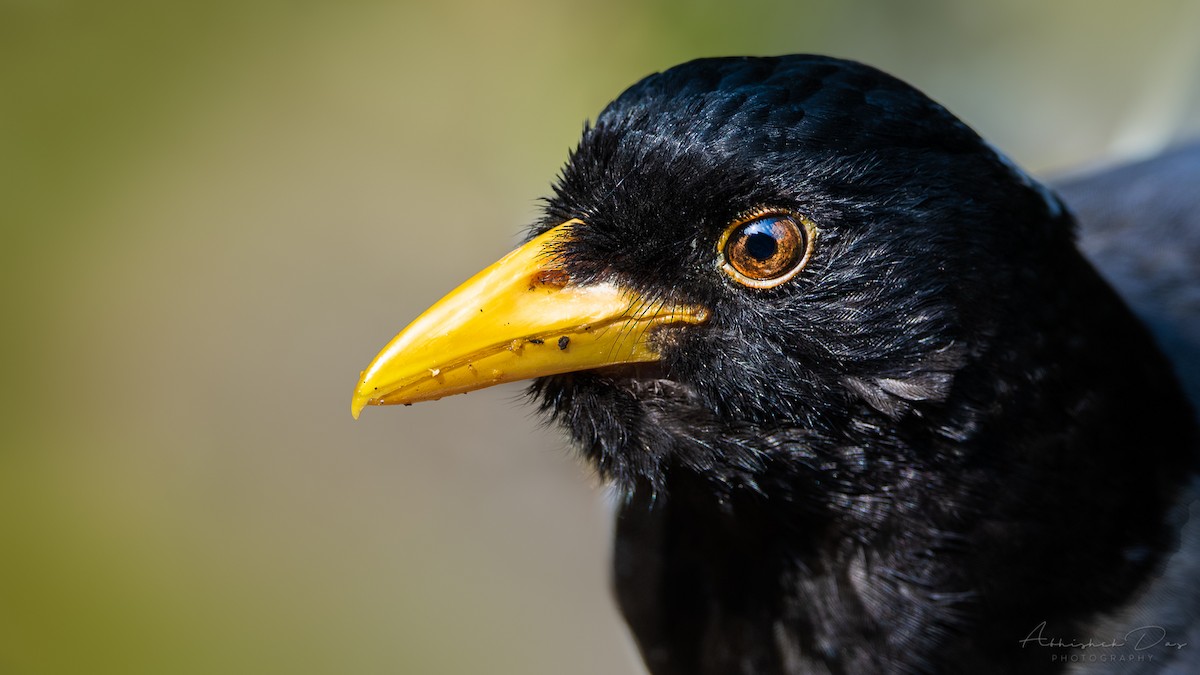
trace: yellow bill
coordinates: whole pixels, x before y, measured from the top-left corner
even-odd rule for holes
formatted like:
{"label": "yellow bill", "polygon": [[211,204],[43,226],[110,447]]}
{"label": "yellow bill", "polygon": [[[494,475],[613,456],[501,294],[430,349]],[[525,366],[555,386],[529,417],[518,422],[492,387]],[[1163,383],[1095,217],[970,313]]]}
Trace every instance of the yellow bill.
{"label": "yellow bill", "polygon": [[351,413],[356,419],[366,405],[410,404],[474,390],[501,383],[619,364],[655,361],[660,358],[651,338],[653,328],[668,324],[697,324],[708,320],[708,311],[702,307],[649,301],[615,284],[577,284],[557,263],[558,245],[570,238],[574,220],[558,225],[515,250],[453,290],[401,331],[375,358],[361,376],[352,399]]}

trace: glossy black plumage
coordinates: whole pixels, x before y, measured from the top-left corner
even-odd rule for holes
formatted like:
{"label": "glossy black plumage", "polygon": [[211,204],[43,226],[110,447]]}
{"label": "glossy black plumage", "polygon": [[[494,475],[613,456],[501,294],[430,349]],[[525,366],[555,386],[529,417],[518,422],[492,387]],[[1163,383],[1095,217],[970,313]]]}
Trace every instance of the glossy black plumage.
{"label": "glossy black plumage", "polygon": [[[699,60],[649,77],[619,96],[584,134],[547,205],[540,231],[575,217],[582,221],[560,259],[574,281],[614,280],[648,297],[702,304],[713,311],[706,325],[664,329],[656,336],[663,362],[542,378],[532,388],[544,410],[564,425],[586,457],[627,495],[618,515],[614,578],[620,603],[652,673],[1061,672],[1073,650],[1019,642],[1045,621],[1044,635],[1085,639],[1101,615],[1129,605],[1178,547],[1180,523],[1168,517],[1194,479],[1197,463],[1196,418],[1176,378],[1148,332],[1075,248],[1073,218],[1057,197],[1019,171],[943,108],[896,79],[860,64],[814,56]],[[772,290],[740,288],[714,266],[717,239],[731,221],[761,206],[797,211],[820,230],[812,259],[798,277]]]}
{"label": "glossy black plumage", "polygon": [[1123,296],[1152,331],[1171,360],[1193,404],[1200,407],[1200,263],[1200,152],[1200,142],[1193,142],[1145,160],[1101,171],[1092,171],[1056,182],[1056,186],[1080,221],[1079,247]]}

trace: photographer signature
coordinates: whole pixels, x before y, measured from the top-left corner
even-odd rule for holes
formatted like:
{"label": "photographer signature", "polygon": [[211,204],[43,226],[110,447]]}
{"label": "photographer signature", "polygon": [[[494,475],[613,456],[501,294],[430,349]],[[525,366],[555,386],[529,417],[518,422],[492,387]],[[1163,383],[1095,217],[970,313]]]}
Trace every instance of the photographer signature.
{"label": "photographer signature", "polygon": [[1031,645],[1041,647],[1086,649],[1095,648],[1119,648],[1129,646],[1135,651],[1141,651],[1160,645],[1164,648],[1181,649],[1186,646],[1187,642],[1173,642],[1167,639],[1167,630],[1161,626],[1149,625],[1134,628],[1121,637],[1116,637],[1111,640],[1099,640],[1089,639],[1085,641],[1044,636],[1047,621],[1039,624],[1023,639],[1018,641],[1023,648]]}

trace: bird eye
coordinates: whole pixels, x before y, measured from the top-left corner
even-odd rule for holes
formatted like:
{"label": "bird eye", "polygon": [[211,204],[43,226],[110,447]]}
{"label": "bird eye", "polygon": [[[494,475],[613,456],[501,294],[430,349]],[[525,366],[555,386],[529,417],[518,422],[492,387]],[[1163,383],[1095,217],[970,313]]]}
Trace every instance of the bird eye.
{"label": "bird eye", "polygon": [[718,245],[722,270],[740,284],[755,288],[772,288],[790,279],[802,269],[810,256],[816,227],[796,214],[773,212],[757,215],[750,219],[737,221],[724,233]]}

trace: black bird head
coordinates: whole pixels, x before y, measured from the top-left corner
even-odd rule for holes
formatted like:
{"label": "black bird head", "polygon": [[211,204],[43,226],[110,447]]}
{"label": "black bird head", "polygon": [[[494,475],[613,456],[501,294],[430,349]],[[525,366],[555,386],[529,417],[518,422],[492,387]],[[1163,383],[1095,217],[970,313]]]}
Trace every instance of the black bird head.
{"label": "black bird head", "polygon": [[[893,577],[873,604],[895,603],[908,632],[894,641],[917,655],[940,634],[982,621],[1053,620],[1110,607],[1152,569],[1170,536],[1158,523],[1191,464],[1192,420],[1168,367],[1145,332],[1073,247],[1073,220],[1055,196],[1019,170],[936,102],[886,74],[859,64],[816,56],[698,60],[646,78],[615,99],[583,134],[526,245],[467,283],[412,324],[365,371],[355,395],[354,412],[369,404],[406,403],[535,376],[532,391],[543,409],[562,423],[601,474],[627,491],[665,502],[685,498],[721,557],[721,541],[767,531],[772,544],[741,542],[751,568],[782,576],[789,560],[810,571],[844,569],[864,550]],[[882,610],[863,600],[857,609],[831,613],[830,636],[878,632]],[[1064,588],[1060,581],[1082,565],[1105,579],[1097,588]],[[1056,611],[1039,613],[1007,596],[1015,587],[1047,597]],[[1104,536],[1085,536],[1078,527],[1096,518],[1110,525]],[[842,602],[809,590],[807,605]]]}
{"label": "black bird head", "polygon": [[[754,441],[779,432],[842,443],[850,436],[894,436],[902,419],[920,417],[904,428],[961,443],[990,399],[959,401],[971,408],[952,415],[945,405],[961,368],[999,368],[1009,387],[1018,388],[1025,372],[1003,372],[996,337],[1007,326],[1030,326],[1028,316],[1047,300],[1037,286],[1071,245],[1070,224],[1057,200],[1014,168],[946,110],[898,80],[865,66],[819,57],[699,60],[642,80],[610,105],[589,130],[564,171],[539,232],[567,219],[578,219],[560,250],[563,269],[581,283],[612,281],[656,303],[700,305],[712,313],[704,324],[663,330],[654,339],[663,358],[655,365],[550,377],[534,385],[546,408],[563,418],[604,474],[623,483],[663,484],[665,467],[674,461],[727,484],[761,484],[770,453],[779,446]],[[746,274],[737,272],[739,256],[750,266],[780,266]]]}

